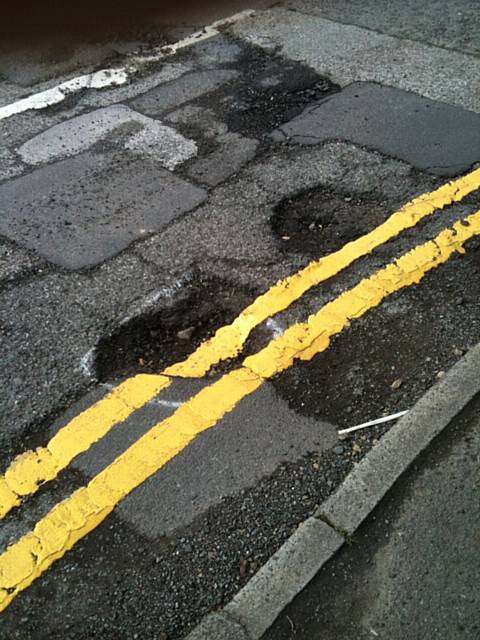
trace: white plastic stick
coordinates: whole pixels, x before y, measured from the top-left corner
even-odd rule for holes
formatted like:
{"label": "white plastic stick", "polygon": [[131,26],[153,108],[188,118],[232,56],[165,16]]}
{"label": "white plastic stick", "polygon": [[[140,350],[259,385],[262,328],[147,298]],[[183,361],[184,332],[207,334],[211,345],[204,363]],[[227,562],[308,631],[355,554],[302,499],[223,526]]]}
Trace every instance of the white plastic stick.
{"label": "white plastic stick", "polygon": [[402,417],[408,413],[408,411],[402,411],[397,413],[377,419],[358,425],[345,429],[339,430],[338,433],[339,435],[343,435],[368,427],[377,425],[398,419]]}

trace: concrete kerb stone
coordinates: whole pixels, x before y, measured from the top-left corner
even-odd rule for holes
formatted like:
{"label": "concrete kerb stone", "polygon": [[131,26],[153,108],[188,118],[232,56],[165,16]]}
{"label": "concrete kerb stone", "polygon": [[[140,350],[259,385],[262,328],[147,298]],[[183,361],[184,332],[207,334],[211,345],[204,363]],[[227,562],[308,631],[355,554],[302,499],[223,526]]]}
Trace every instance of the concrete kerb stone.
{"label": "concrete kerb stone", "polygon": [[351,536],[381,500],[401,475],[452,420],[480,391],[478,372],[480,365],[480,344],[474,347],[433,387],[417,403],[382,439],[354,469],[335,493],[321,505],[314,516],[301,523],[294,533],[222,611],[210,614],[187,636],[186,640],[223,640],[227,638],[246,640],[259,640],[281,612],[310,581],[322,567],[344,544],[346,536]]}
{"label": "concrete kerb stone", "polygon": [[[229,623],[233,631],[240,624],[248,640],[260,638],[271,625],[283,609],[312,578],[345,542],[343,537],[321,520],[311,517],[302,523],[294,533],[224,609],[223,613],[226,627]],[[212,617],[219,614],[210,614],[193,631],[186,640],[223,640],[225,636],[212,634],[213,626]],[[227,637],[236,638],[233,634]]]}
{"label": "concrete kerb stone", "polygon": [[203,619],[201,623],[188,635],[188,640],[203,640],[207,639],[216,640],[250,640],[244,629],[236,622],[228,617],[223,613],[211,613]]}
{"label": "concrete kerb stone", "polygon": [[260,638],[271,625],[287,604],[305,587],[321,568],[345,542],[344,538],[324,522],[310,517],[301,524],[294,533],[224,609],[226,613],[239,622],[247,632],[250,638]]}

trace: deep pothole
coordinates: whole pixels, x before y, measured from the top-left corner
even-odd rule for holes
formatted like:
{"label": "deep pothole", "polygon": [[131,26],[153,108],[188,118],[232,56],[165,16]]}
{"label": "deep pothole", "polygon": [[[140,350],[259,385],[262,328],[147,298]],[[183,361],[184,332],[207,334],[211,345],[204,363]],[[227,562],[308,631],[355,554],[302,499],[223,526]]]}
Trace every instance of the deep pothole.
{"label": "deep pothole", "polygon": [[338,191],[328,187],[319,186],[299,193],[283,200],[275,207],[270,223],[273,231],[278,238],[284,251],[314,257],[340,249],[345,244],[363,235],[384,221],[389,211],[387,196],[377,192],[353,193]]}
{"label": "deep pothole", "polygon": [[101,339],[96,349],[94,366],[96,378],[101,382],[120,378],[138,373],[160,373],[166,366],[185,359],[202,342],[212,336],[218,328],[231,322],[250,301],[252,297],[251,292],[230,283],[211,280],[200,280],[185,287],[173,298],[159,308],[141,314],[123,323],[114,331]]}

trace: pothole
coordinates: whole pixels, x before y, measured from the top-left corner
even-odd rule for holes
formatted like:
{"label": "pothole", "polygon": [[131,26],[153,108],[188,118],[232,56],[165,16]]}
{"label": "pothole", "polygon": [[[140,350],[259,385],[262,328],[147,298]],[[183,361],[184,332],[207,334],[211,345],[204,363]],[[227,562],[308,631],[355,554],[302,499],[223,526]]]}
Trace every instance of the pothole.
{"label": "pothole", "polygon": [[96,349],[94,367],[96,378],[101,382],[139,373],[159,373],[167,366],[184,359],[197,348],[199,344],[213,335],[219,327],[231,322],[249,302],[252,296],[250,292],[225,282],[202,280],[183,288],[176,297],[160,309],[144,313],[120,325],[115,331],[101,339]]}
{"label": "pothole", "polygon": [[284,251],[314,257],[340,249],[343,245],[365,234],[385,220],[389,210],[387,198],[382,194],[372,191],[364,193],[346,193],[322,186],[307,190],[285,199],[276,206],[270,221],[272,229],[279,240]]}

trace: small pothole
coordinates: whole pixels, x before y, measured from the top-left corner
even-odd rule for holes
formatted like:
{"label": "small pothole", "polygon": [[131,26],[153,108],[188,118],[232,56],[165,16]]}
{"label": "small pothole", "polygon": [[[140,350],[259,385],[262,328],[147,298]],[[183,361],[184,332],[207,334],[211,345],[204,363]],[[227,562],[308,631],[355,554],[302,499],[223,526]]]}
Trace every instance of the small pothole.
{"label": "small pothole", "polygon": [[362,193],[346,193],[322,186],[307,190],[285,199],[277,205],[270,221],[272,229],[285,251],[315,257],[338,250],[345,244],[365,234],[385,220],[389,210],[385,195],[373,191]]}
{"label": "small pothole", "polygon": [[97,379],[102,382],[138,373],[159,373],[168,365],[185,359],[200,343],[213,335],[219,327],[232,321],[251,299],[251,294],[245,290],[224,282],[204,280],[190,285],[181,290],[178,295],[160,309],[144,313],[124,323],[109,335],[102,338],[97,346],[94,366]]}

